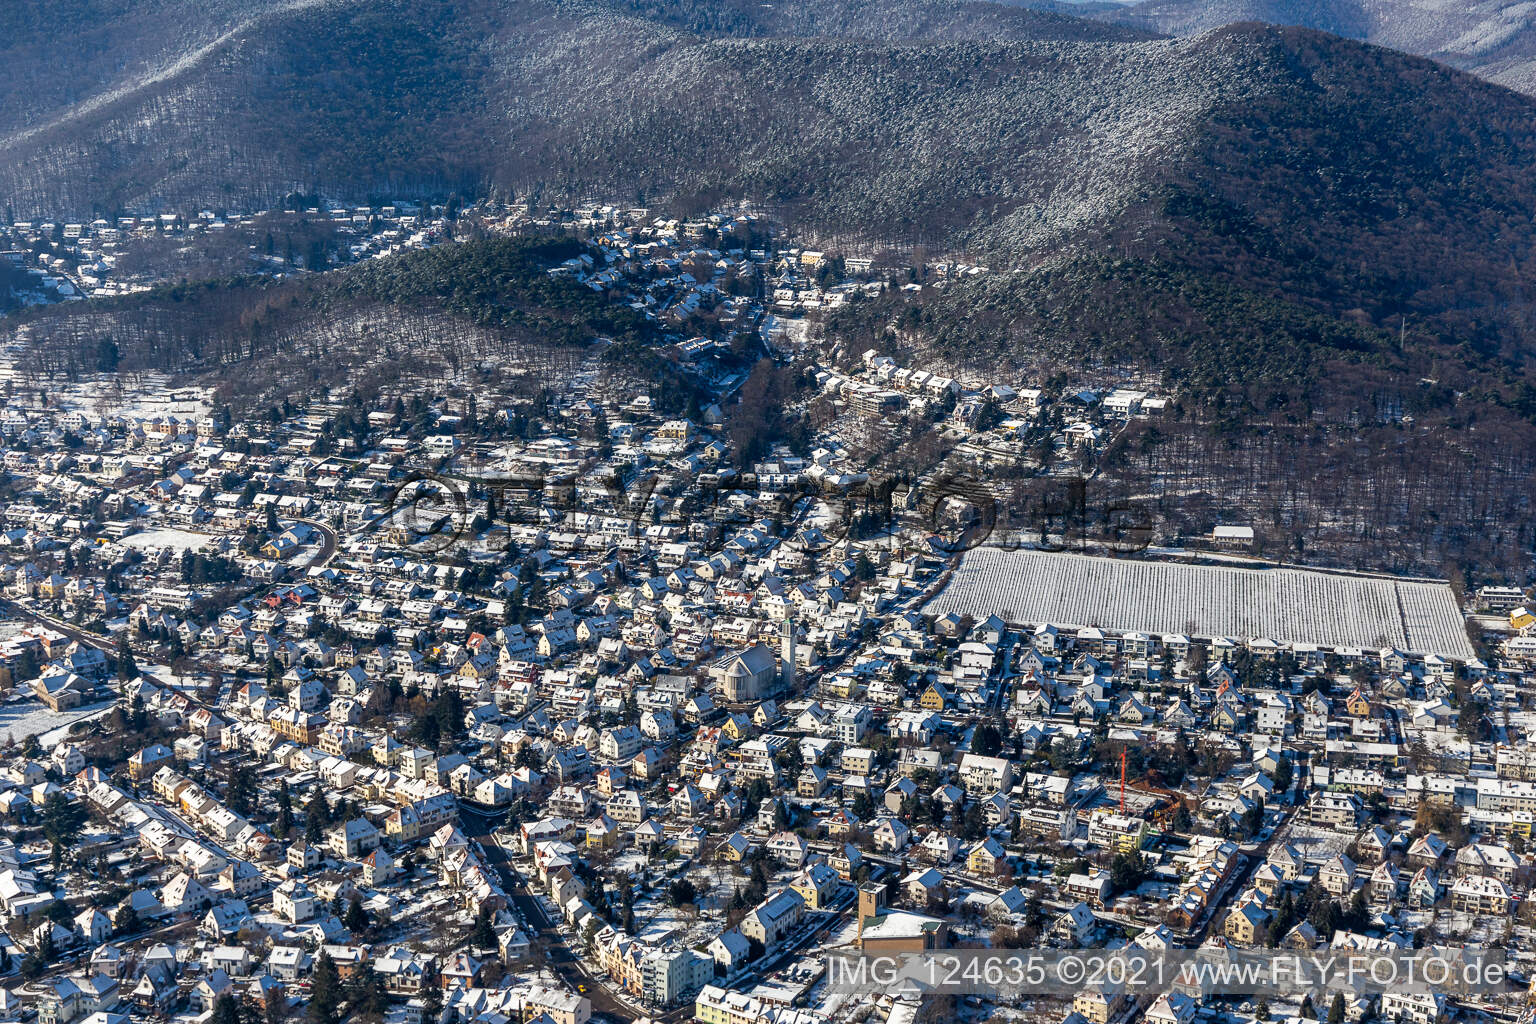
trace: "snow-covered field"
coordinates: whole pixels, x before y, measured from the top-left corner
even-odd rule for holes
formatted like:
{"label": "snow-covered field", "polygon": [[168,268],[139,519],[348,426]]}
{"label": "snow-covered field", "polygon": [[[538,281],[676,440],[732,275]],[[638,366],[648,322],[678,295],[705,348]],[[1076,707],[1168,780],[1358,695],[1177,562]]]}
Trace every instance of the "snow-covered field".
{"label": "snow-covered field", "polygon": [[120,395],[103,383],[81,385],[77,393],[66,393],[60,404],[95,414],[104,401],[110,401],[114,413],[131,418],[151,418],[159,416],[176,416],[181,418],[209,416],[213,410],[206,389],[184,388],[168,391],[159,386],[125,389]]}
{"label": "snow-covered field", "polygon": [[1392,648],[1420,654],[1438,654],[1464,660],[1474,657],[1456,600],[1448,584],[1287,569],[1253,569],[1202,566],[1022,550],[980,548],[967,553],[949,585],[924,610],[935,614],[954,612],[980,619],[995,613],[1014,623],[1038,623],[1245,640],[1262,637],[1284,643],[1312,643],[1333,647]]}
{"label": "snow-covered field", "polygon": [[[113,415],[145,419],[168,416],[186,419],[212,415],[211,393],[208,389],[182,386],[171,389],[169,378],[164,375],[145,373],[126,378],[99,376],[75,382],[55,382],[49,385],[47,400],[53,408],[79,411],[94,417]],[[14,361],[10,358],[0,358],[0,379],[14,378]]]}
{"label": "snow-covered field", "polygon": [[128,535],[120,541],[123,546],[140,550],[156,549],[170,547],[179,551],[199,549],[214,539],[212,535],[193,531],[170,528],[161,528]]}
{"label": "snow-covered field", "polygon": [[0,743],[7,739],[19,743],[29,736],[36,735],[45,748],[62,739],[67,727],[75,722],[109,710],[115,702],[109,701],[88,705],[62,712],[54,712],[36,700],[0,703]]}

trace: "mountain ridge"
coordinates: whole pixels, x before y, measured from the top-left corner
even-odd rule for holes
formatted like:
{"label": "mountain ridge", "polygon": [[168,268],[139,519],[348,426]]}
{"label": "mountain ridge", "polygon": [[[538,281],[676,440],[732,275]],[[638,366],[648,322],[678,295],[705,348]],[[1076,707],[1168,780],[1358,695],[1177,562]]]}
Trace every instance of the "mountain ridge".
{"label": "mountain ridge", "polygon": [[[706,194],[757,189],[792,193],[790,165],[835,151],[864,151],[879,160],[884,139],[861,129],[894,113],[909,120],[925,116],[929,150],[941,156],[957,143],[980,152],[985,138],[960,139],[937,122],[959,107],[1008,115],[1011,139],[1034,146],[1017,124],[1052,116],[1056,105],[1092,106],[1067,91],[1092,92],[1086,73],[1059,84],[1050,80],[1074,63],[1139,64],[1156,79],[1155,60],[1098,43],[943,41],[884,48],[867,40],[701,38],[590,4],[536,3],[525,5],[517,23],[520,47],[493,44],[465,54],[452,44],[451,16],[410,25],[378,24],[371,11],[352,11],[326,33],[308,19],[340,17],[347,9],[299,12],[274,39],[228,42],[206,72],[159,83],[143,95],[119,98],[80,124],[0,149],[0,191],[19,215],[38,217],[144,211],[163,205],[269,204],[288,191],[326,191],[348,198],[395,189],[452,192],[530,190],[568,197],[592,190]],[[341,49],[374,48],[367,67],[326,71],[324,93],[297,82],[305,57],[292,57],[294,34],[331,38]],[[709,120],[724,122],[745,141],[783,125],[782,138],[760,141],[735,180],[711,166]],[[698,113],[674,110],[672,96],[721,84],[732,92]],[[878,102],[808,96],[793,80],[810,75],[824,91],[878,92]],[[1030,109],[1030,97],[1000,81],[1035,66],[1035,91],[1053,95]],[[819,152],[800,146],[795,120],[822,126]],[[776,75],[785,93],[753,93],[753,79]],[[267,73],[252,81],[252,67],[268,69],[289,60],[289,78]],[[957,67],[947,80],[923,83],[934,67]],[[1135,129],[1137,96],[1120,104]],[[920,83],[914,98],[902,97],[902,78]],[[1166,75],[1159,87],[1189,90]],[[692,117],[675,139],[671,122]],[[603,57],[603,52],[624,51],[620,62]],[[755,108],[752,117],[738,116],[737,106]],[[1099,124],[1105,138],[1120,126]],[[592,145],[578,151],[589,128]]]}
{"label": "mountain ridge", "polygon": [[1085,16],[1161,34],[1180,36],[1197,35],[1234,22],[1258,21],[1283,26],[1310,28],[1430,58],[1526,94],[1536,94],[1536,40],[1527,5],[1516,0],[1474,0],[1470,4],[1446,0],[1192,0],[1145,0],[1128,6],[1086,11]]}
{"label": "mountain ridge", "polygon": [[[690,3],[666,8],[665,25],[644,16],[652,0],[528,0],[475,46],[461,48],[467,11],[496,12],[469,0],[470,6],[377,8],[335,3],[266,15],[279,24],[222,44],[195,70],[85,117],[96,129],[0,149],[0,196],[20,212],[41,211],[40,199],[102,192],[116,199],[81,203],[105,214],[162,200],[197,206],[276,199],[292,190],[350,200],[412,188],[558,202],[587,196],[688,211],[742,198],[763,202],[806,230],[834,230],[870,245],[961,252],[1000,271],[1041,267],[1105,250],[1180,265],[1325,314],[1382,328],[1411,316],[1446,345],[1454,335],[1482,354],[1523,363],[1531,342],[1524,253],[1536,250],[1536,193],[1522,170],[1536,161],[1536,102],[1434,62],[1308,30],[1237,23],[1186,41],[1119,37],[1083,21],[1086,39],[1058,39],[1066,19],[977,2],[850,0],[829,6]],[[789,36],[890,10],[885,35],[928,34],[942,11],[955,11],[959,35],[999,21],[1051,39],[907,41]]]}

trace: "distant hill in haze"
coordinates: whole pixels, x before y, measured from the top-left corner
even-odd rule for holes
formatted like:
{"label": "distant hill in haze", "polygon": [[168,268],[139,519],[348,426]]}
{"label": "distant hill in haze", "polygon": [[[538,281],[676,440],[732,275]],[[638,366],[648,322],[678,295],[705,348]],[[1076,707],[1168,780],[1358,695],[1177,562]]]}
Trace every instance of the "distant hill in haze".
{"label": "distant hill in haze", "polygon": [[766,3],[759,0],[606,0],[613,10],[638,16],[647,21],[707,37],[730,38],[841,38],[884,42],[1033,40],[1084,41],[1136,40],[1157,34],[1124,26],[1111,31],[1082,19],[1083,14],[1096,9],[1063,2],[1047,9],[1028,4],[982,0],[837,0]]}
{"label": "distant hill in haze", "polygon": [[1145,0],[1131,5],[1087,12],[1093,16],[1163,34],[1189,36],[1236,22],[1259,21],[1278,25],[1308,27],[1438,60],[1519,91],[1536,94],[1536,36],[1531,5],[1518,0],[1267,0]]}
{"label": "distant hill in haze", "polygon": [[602,0],[610,9],[693,34],[719,38],[851,38],[888,43],[945,40],[1057,40],[1066,41],[1133,40],[1155,34],[1134,28],[1117,28],[1111,32],[1080,17],[1083,12],[1068,3],[1052,10],[985,0],[827,0],[821,4],[797,0],[780,3],[763,3],[758,0]]}

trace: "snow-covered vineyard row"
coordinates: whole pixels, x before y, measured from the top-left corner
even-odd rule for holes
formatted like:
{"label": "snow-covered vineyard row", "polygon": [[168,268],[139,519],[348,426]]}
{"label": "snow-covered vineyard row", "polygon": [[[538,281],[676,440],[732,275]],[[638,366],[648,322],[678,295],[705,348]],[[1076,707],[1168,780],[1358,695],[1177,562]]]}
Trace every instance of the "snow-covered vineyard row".
{"label": "snow-covered vineyard row", "polygon": [[1211,637],[1222,636],[1242,640],[1264,637],[1283,643],[1309,643],[1332,647],[1390,647],[1417,654],[1435,654],[1465,660],[1474,657],[1454,595],[1447,584],[1360,577],[1302,570],[1213,567],[1042,552],[981,548],[968,553],[947,588],[926,607],[932,613],[954,612],[979,618],[995,613],[1011,622]]}

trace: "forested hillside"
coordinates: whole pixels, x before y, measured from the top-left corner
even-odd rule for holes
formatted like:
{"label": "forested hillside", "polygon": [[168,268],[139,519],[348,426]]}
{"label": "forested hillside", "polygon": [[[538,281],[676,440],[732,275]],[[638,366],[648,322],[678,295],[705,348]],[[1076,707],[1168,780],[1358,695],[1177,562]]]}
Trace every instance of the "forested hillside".
{"label": "forested hillside", "polygon": [[58,0],[48,3],[0,3],[0,100],[0,141],[41,127],[125,91],[140,88],[156,77],[173,72],[206,48],[235,31],[259,29],[267,15],[313,4],[314,0],[106,0]]}
{"label": "forested hillside", "polygon": [[[1143,40],[1110,26],[994,4],[935,0],[845,0],[826,4],[624,0],[540,0],[387,6],[340,1],[271,11],[164,80],[0,148],[0,192],[18,212],[137,209],[167,203],[261,202],[295,186],[349,200],[402,187],[439,193],[631,198],[687,210],[742,196],[768,203],[793,224],[900,249],[960,250],[998,270],[1022,269],[1060,289],[1009,289],[998,276],[977,306],[941,317],[945,335],[963,334],[984,314],[1005,328],[980,340],[1020,358],[1092,337],[1098,357],[1148,362],[1202,386],[1223,386],[1236,376],[1294,380],[1268,402],[1320,380],[1313,351],[1353,351],[1380,362],[1404,334],[1500,380],[1502,401],[1523,407],[1523,363],[1529,351],[1528,254],[1536,250],[1536,109],[1530,101],[1429,62],[1311,32],[1242,25],[1186,41]],[[1254,352],[1242,361],[1221,356],[1250,339]]]}
{"label": "forested hillside", "polygon": [[[316,392],[356,375],[363,384],[389,383],[416,374],[456,374],[474,366],[495,374],[528,374],[531,387],[542,388],[599,354],[588,347],[595,337],[615,342],[612,352],[656,341],[655,329],[644,317],[625,306],[616,305],[567,276],[551,276],[547,270],[581,250],[571,239],[491,239],[436,247],[325,274],[276,279],[256,276],[178,284],[121,299],[30,310],[17,318],[32,343],[20,361],[24,373],[73,379],[102,369],[101,353],[111,347],[115,373],[177,372],[214,384],[237,408]],[[627,367],[639,376],[666,368],[654,358],[647,365]]]}
{"label": "forested hillside", "polygon": [[[934,0],[845,0],[827,4],[625,0],[536,0],[388,6],[340,1],[271,11],[164,80],[0,148],[0,192],[18,212],[136,209],[166,203],[260,202],[296,186],[347,200],[402,187],[441,193],[633,198],[686,210],[742,196],[768,203],[793,224],[888,246],[964,251],[979,262],[1071,282],[1083,269],[1121,281],[1134,302],[1079,304],[1080,289],[1029,293],[998,312],[1017,358],[1073,335],[1098,338],[1101,357],[1143,359],[1200,383],[1275,369],[1308,383],[1317,372],[1287,341],[1299,331],[1318,345],[1386,357],[1381,340],[1407,333],[1453,358],[1503,362],[1481,368],[1518,381],[1529,347],[1528,254],[1536,250],[1536,109],[1530,101],[1429,62],[1311,32],[1241,25],[1182,42],[1129,37],[1125,30],[996,4]],[[1263,335],[1250,360],[1211,360],[1203,337],[1220,336],[1217,351]],[[1285,310],[1280,331],[1251,326],[1274,319],[1231,310]],[[970,321],[946,317],[950,335]]]}
{"label": "forested hillside", "polygon": [[[1215,90],[1242,85],[1236,67],[1212,66],[1199,47],[1127,43],[1128,30],[993,5],[903,2],[783,5],[812,16],[776,19],[812,33],[851,24],[910,27],[924,43],[893,45],[860,38],[738,38],[694,35],[667,22],[691,21],[677,9],[660,21],[624,12],[624,5],[537,0],[511,5],[460,2],[392,7],[340,1],[264,21],[185,70],[62,124],[0,147],[0,192],[23,217],[141,210],[166,204],[265,206],[292,189],[356,200],[370,195],[533,192],[552,201],[593,194],[689,201],[734,193],[804,206],[809,213],[891,235],[948,234],[999,202],[1012,205],[1057,189],[1061,206],[1071,206],[1132,173],[1129,162],[1173,138]],[[1102,154],[1060,187],[1055,180],[1086,142]],[[735,29],[752,36],[770,28],[742,22]]]}

